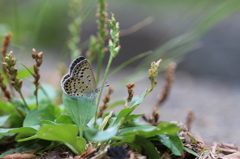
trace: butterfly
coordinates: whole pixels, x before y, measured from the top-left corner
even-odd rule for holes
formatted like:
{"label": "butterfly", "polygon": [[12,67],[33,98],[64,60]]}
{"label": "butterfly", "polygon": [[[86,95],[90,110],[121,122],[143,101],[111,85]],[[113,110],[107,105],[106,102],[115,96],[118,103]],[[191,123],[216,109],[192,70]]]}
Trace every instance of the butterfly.
{"label": "butterfly", "polygon": [[94,75],[90,65],[86,58],[82,56],[80,56],[74,60],[70,65],[68,74],[64,75],[61,81],[61,86],[64,93],[69,96],[79,97],[83,97],[85,96],[90,97],[94,96],[95,97],[97,89],[96,88],[96,83]]}

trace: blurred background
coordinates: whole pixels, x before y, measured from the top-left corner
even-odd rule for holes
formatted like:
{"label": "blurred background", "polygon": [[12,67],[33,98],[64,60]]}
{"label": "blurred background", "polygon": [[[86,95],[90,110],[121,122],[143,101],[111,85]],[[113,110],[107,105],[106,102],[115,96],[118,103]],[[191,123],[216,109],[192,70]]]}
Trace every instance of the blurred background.
{"label": "blurred background", "polygon": [[[127,92],[124,88],[125,83],[115,83],[116,79],[121,79],[130,75],[136,71],[134,67],[139,66],[140,70],[145,72],[145,78],[133,78],[130,82],[136,82],[135,94],[139,95],[149,86],[149,82],[147,78],[147,71],[151,62],[161,58],[165,61],[174,60],[178,64],[174,82],[169,97],[160,110],[161,120],[171,121],[176,120],[184,123],[188,110],[194,110],[196,119],[192,127],[192,131],[202,137],[204,141],[209,142],[215,141],[233,143],[240,145],[239,130],[240,119],[239,115],[240,109],[240,61],[240,3],[236,0],[204,0],[200,1],[194,0],[123,0],[119,1],[115,0],[108,1],[108,14],[113,13],[120,24],[122,36],[120,40],[121,47],[121,51],[117,58],[113,60],[113,68],[130,58],[147,51],[151,50],[154,52],[146,58],[131,64],[125,69],[108,79],[108,83],[116,89],[112,99],[126,98]],[[20,1],[14,0],[1,0],[0,5],[0,37],[3,38],[6,33],[12,32],[13,36],[10,50],[14,50],[14,56],[18,57],[18,61],[25,64],[27,66],[31,66],[34,62],[31,58],[31,49],[34,48],[38,51],[44,51],[44,60],[41,70],[42,75],[41,82],[49,83],[60,89],[59,82],[61,78],[58,72],[58,63],[65,62],[67,67],[70,63],[70,52],[66,44],[69,37],[68,25],[72,22],[69,16],[69,3],[74,0],[67,1],[63,0],[54,1],[46,0],[37,1],[25,0]],[[81,32],[81,44],[79,47],[85,46],[90,35],[96,35],[97,30],[96,17],[97,0],[83,0],[83,6],[78,7],[89,14],[82,27]],[[164,84],[164,75],[160,74],[158,81],[159,84],[151,95],[135,112],[142,112],[151,113],[152,107],[156,102],[157,96],[161,91]],[[84,47],[83,52],[87,49]],[[106,62],[108,55],[106,55]]]}

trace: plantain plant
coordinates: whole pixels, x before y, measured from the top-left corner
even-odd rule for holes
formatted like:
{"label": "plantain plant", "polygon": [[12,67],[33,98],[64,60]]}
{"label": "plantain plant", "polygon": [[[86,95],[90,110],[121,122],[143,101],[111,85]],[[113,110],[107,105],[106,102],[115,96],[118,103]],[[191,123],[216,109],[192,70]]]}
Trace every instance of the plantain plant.
{"label": "plantain plant", "polygon": [[[183,46],[188,43],[191,38],[195,40],[199,38],[201,34],[187,34],[181,37],[185,43],[181,43],[177,38],[171,40],[158,49],[154,55],[149,52],[142,53],[130,59],[114,69],[110,70],[113,59],[117,57],[121,48],[119,39],[120,35],[120,24],[112,14],[110,20],[108,17],[105,0],[99,0],[97,9],[98,27],[98,31],[97,36],[92,35],[89,40],[89,45],[86,57],[90,63],[97,61],[96,83],[101,87],[95,91],[97,97],[81,97],[83,96],[72,97],[67,95],[55,88],[40,82],[40,67],[43,62],[43,53],[32,49],[32,57],[35,62],[32,67],[24,66],[23,70],[16,67],[17,60],[12,52],[7,53],[11,38],[11,34],[7,34],[4,38],[2,48],[2,68],[0,74],[0,85],[3,97],[0,101],[0,141],[1,153],[0,157],[13,157],[19,155],[35,158],[47,157],[49,155],[42,152],[59,151],[69,151],[68,155],[77,158],[89,158],[93,156],[100,158],[107,156],[114,158],[126,158],[135,154],[141,154],[153,159],[166,157],[176,158],[181,156],[192,155],[196,157],[203,153],[210,153],[204,147],[198,146],[201,144],[191,136],[188,131],[190,126],[186,127],[178,123],[172,123],[159,120],[159,114],[157,111],[160,105],[165,101],[171,86],[176,65],[172,62],[172,58],[178,55],[186,52],[192,48],[192,42],[183,49],[174,49],[176,45]],[[145,72],[145,77],[149,77],[149,87],[144,91],[140,97],[134,96],[134,83],[127,84],[127,98],[111,102],[110,97],[113,92],[113,88],[109,87],[108,93],[103,97],[103,91],[106,79],[125,67],[130,63],[148,55],[145,62],[149,68],[140,67],[140,72]],[[80,11],[77,6],[82,6],[89,3],[85,1],[69,0],[70,6],[69,15],[73,20],[69,25],[69,30],[70,34],[68,44],[72,61],[83,53],[78,47],[82,40],[78,35],[81,31],[81,27],[90,11]],[[152,114],[148,117],[144,114],[134,114],[133,112],[153,90],[157,84],[156,78],[160,69],[166,68],[166,84],[158,102],[153,108]],[[33,80],[32,96],[27,96],[22,90],[23,80],[32,76]],[[172,49],[173,53],[168,59],[163,59],[164,63],[162,67],[162,59],[156,58],[161,56],[165,50]],[[103,77],[101,77],[102,63],[104,56],[108,56],[108,62]],[[106,111],[117,106],[122,106],[120,112]],[[135,79],[131,77],[139,77],[138,73],[130,77],[133,81]],[[200,149],[190,149],[193,144]],[[188,124],[192,121],[193,117],[188,117]],[[195,28],[200,28],[201,23]],[[104,103],[101,105],[101,98]]]}

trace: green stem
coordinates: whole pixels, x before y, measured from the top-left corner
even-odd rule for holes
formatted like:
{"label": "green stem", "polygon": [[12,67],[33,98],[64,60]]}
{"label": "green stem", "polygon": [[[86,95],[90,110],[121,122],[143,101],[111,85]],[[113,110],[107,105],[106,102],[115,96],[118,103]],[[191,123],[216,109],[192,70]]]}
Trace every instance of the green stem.
{"label": "green stem", "polygon": [[38,105],[38,94],[36,94],[36,107],[39,108]]}
{"label": "green stem", "polygon": [[18,92],[20,95],[22,99],[24,104],[28,111],[30,111],[30,110],[23,96],[21,91],[19,90]]}
{"label": "green stem", "polygon": [[[104,75],[103,80],[100,91],[98,98],[97,105],[98,108],[100,101],[102,94],[103,88],[107,77],[110,66],[112,62],[113,57],[114,56],[110,55],[107,67]],[[97,116],[97,109],[96,111],[96,115],[94,116]],[[96,122],[96,117],[95,120],[94,122]]]}

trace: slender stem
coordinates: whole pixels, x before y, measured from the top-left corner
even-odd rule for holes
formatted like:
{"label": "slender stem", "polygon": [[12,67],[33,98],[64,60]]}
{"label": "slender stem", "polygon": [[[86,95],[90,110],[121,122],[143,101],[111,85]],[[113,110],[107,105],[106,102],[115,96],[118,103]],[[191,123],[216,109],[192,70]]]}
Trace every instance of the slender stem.
{"label": "slender stem", "polygon": [[23,96],[21,91],[19,90],[18,92],[20,95],[22,99],[24,104],[28,111],[30,111],[30,110]]}
{"label": "slender stem", "polygon": [[38,103],[38,94],[36,94],[36,107],[39,108]]}
{"label": "slender stem", "polygon": [[[99,106],[100,100],[101,98],[104,85],[105,82],[107,77],[110,66],[112,62],[113,57],[111,54],[108,61],[108,64],[104,75],[103,80],[100,91],[98,98],[97,105],[98,108]],[[96,112],[95,116],[97,116],[97,109]],[[94,122],[96,123],[96,117]]]}

